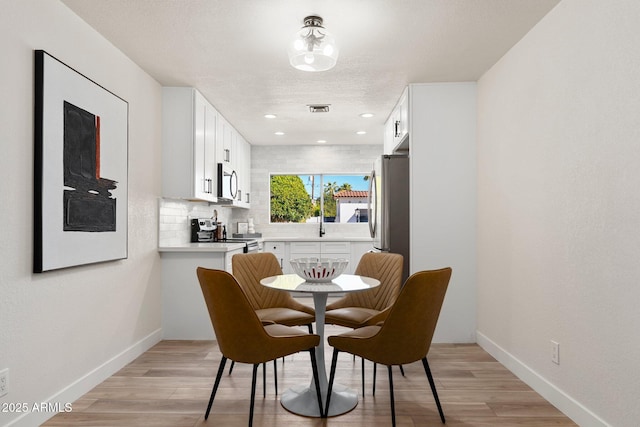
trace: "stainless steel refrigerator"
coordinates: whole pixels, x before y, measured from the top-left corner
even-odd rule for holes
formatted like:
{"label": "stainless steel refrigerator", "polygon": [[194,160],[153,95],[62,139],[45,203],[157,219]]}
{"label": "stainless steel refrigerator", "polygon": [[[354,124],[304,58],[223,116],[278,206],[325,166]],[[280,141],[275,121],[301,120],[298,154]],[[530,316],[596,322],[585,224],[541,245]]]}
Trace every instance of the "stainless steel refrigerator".
{"label": "stainless steel refrigerator", "polygon": [[410,242],[409,180],[409,155],[397,155],[384,155],[376,160],[369,181],[369,228],[373,243],[373,251],[397,253],[404,256],[403,281],[409,276]]}

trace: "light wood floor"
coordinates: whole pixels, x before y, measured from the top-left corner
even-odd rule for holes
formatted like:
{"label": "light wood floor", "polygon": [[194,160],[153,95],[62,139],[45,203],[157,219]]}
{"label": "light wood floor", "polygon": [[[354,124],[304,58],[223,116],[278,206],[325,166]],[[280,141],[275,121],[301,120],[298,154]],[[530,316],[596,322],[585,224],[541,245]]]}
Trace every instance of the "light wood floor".
{"label": "light wood floor", "polygon": [[[193,427],[198,426],[247,427],[251,380],[251,366],[237,363],[231,376],[224,374],[208,420],[204,422],[204,414],[220,359],[219,349],[214,341],[162,341],[74,403],[72,412],[58,414],[43,425],[49,427],[98,426]],[[428,358],[449,427],[476,426],[576,426],[570,420],[511,373],[477,345],[433,344]],[[306,418],[289,413],[280,404],[274,390],[272,364],[268,365],[266,398],[262,398],[262,380],[259,374],[255,406],[254,427],[316,427],[320,426],[373,427],[391,425],[387,372],[385,367],[378,366],[376,395],[372,397],[372,364],[366,363],[366,396],[361,396],[360,360],[341,352],[335,380],[359,391],[359,403],[351,413],[327,419]],[[405,366],[406,378],[394,367],[394,383],[397,427],[442,426],[421,362]],[[279,395],[289,386],[311,382],[311,371],[308,353],[300,353],[278,361],[278,377]],[[328,326],[325,332],[327,336],[347,329]],[[332,348],[327,348],[326,361],[330,364]]]}

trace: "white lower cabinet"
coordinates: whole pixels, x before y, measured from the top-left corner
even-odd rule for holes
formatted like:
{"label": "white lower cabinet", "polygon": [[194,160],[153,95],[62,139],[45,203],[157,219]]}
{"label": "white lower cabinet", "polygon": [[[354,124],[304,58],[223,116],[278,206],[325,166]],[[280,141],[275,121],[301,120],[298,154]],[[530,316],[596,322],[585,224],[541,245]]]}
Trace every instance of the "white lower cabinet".
{"label": "white lower cabinet", "polygon": [[354,273],[361,258],[365,253],[370,252],[373,248],[372,242],[351,242],[351,250],[350,263],[352,267],[352,271]]}
{"label": "white lower cabinet", "polygon": [[325,258],[339,258],[348,260],[349,262],[344,272],[346,274],[352,274],[355,268],[351,259],[350,249],[351,243],[349,242],[320,242],[320,257]]}
{"label": "white lower cabinet", "polygon": [[263,245],[263,252],[270,252],[274,254],[278,260],[283,271],[286,274],[291,272],[288,261],[285,266],[285,261],[289,258],[286,258],[286,246],[284,242],[276,241],[266,241]]}
{"label": "white lower cabinet", "polygon": [[264,251],[274,253],[280,262],[282,269],[285,274],[293,273],[291,266],[289,261],[293,259],[313,257],[332,258],[340,258],[347,259],[349,263],[345,273],[348,274],[353,274],[362,254],[371,249],[371,242],[331,241],[322,242],[316,241],[307,241],[302,240],[293,242],[279,241],[265,241],[264,246]]}

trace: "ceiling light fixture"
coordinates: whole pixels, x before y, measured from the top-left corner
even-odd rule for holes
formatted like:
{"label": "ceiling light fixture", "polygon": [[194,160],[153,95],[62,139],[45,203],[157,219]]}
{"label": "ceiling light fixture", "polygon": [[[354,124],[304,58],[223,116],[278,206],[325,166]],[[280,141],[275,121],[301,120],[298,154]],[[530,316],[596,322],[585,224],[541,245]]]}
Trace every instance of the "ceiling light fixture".
{"label": "ceiling light fixture", "polygon": [[281,131],[277,131],[273,133],[276,135],[281,136],[285,134],[285,133]]}
{"label": "ceiling light fixture", "polygon": [[365,118],[369,118],[373,117],[373,114],[371,113],[364,113],[360,114],[360,117]]}
{"label": "ceiling light fixture", "polygon": [[357,131],[356,134],[359,135],[364,135],[368,132],[364,131]]}
{"label": "ceiling light fixture", "polygon": [[332,35],[322,26],[323,22],[322,18],[318,16],[307,16],[304,20],[304,25],[295,35],[288,48],[288,52],[290,63],[293,67],[299,70],[313,72],[329,70],[335,66],[338,56],[339,50]]}
{"label": "ceiling light fixture", "polygon": [[317,140],[317,143],[322,144],[326,143],[328,141],[324,140]]}
{"label": "ceiling light fixture", "polygon": [[264,117],[268,119],[275,119],[277,116],[274,114],[265,114]]}

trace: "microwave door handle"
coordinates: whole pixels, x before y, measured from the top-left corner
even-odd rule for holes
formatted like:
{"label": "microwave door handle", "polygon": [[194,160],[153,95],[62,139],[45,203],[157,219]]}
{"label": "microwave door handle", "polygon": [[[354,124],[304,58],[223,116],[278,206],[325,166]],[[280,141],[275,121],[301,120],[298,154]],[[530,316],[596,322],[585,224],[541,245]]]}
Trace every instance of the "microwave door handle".
{"label": "microwave door handle", "polygon": [[237,175],[235,170],[234,169],[231,173],[230,182],[230,194],[232,199],[236,199],[238,191],[238,186]]}

